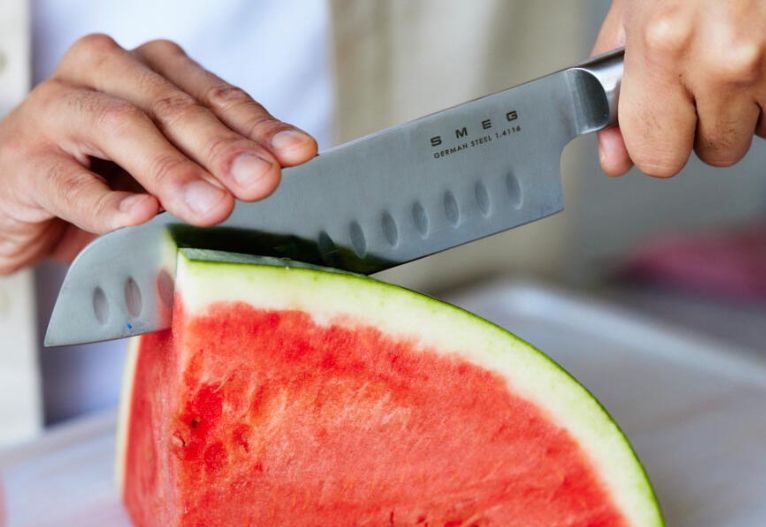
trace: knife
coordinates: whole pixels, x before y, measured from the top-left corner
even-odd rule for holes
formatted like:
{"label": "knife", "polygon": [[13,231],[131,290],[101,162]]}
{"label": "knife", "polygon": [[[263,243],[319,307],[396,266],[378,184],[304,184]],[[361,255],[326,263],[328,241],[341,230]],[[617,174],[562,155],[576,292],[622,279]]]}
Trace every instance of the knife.
{"label": "knife", "polygon": [[143,225],[121,229],[94,240],[75,259],[65,277],[44,338],[46,346],[91,342],[125,337],[167,328],[171,324],[175,254],[166,238],[171,234],[179,245],[289,258],[370,274],[549,216],[563,209],[559,159],[565,146],[577,136],[615,125],[623,64],[622,49],[510,89],[484,97],[375,133],[329,150],[305,164],[283,170],[283,181],[272,197],[257,203],[238,202],[230,218],[217,228],[193,228],[166,213]]}

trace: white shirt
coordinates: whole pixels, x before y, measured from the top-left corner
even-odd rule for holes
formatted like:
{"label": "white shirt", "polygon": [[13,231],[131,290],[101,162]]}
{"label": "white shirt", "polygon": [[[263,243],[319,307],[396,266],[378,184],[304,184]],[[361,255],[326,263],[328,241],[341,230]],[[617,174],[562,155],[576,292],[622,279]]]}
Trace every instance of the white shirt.
{"label": "white shirt", "polygon": [[[97,1],[76,0],[32,0],[34,81],[40,81],[49,76],[70,44],[80,36],[95,32],[107,33],[124,47],[131,48],[151,39],[166,38],[176,41],[198,62],[224,79],[246,90],[280,119],[290,122],[313,134],[322,149],[330,145],[332,105],[332,92],[328,46],[329,11],[325,1],[316,0],[220,0],[213,2],[170,0]],[[107,343],[41,350],[43,389],[47,421],[55,421],[82,413],[115,405],[118,399],[125,345],[125,340]],[[44,264],[37,270],[38,296],[38,318],[43,325],[47,322],[64,269],[54,264]]]}

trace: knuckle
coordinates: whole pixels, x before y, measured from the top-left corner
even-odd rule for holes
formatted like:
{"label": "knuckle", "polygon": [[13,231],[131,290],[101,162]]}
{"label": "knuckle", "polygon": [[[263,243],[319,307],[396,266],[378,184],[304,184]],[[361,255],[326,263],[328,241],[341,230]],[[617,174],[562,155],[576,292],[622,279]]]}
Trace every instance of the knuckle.
{"label": "knuckle", "polygon": [[761,67],[763,60],[763,49],[759,44],[750,42],[732,45],[720,50],[708,66],[712,75],[725,82],[740,84],[755,83],[762,74]]}
{"label": "knuckle", "polygon": [[185,52],[181,46],[175,42],[167,39],[154,39],[140,46],[145,50],[154,53],[171,56],[181,56],[185,55]]}
{"label": "knuckle", "polygon": [[49,173],[52,180],[56,181],[56,187],[61,196],[63,202],[69,206],[73,206],[80,203],[80,199],[86,188],[86,183],[82,177],[62,165],[60,162],[52,166]]}
{"label": "knuckle", "polygon": [[240,88],[225,83],[221,83],[214,86],[207,91],[205,95],[205,100],[211,105],[225,108],[245,102],[254,102],[246,92]]}
{"label": "knuckle", "polygon": [[39,166],[34,167],[39,170],[45,176],[37,179],[32,179],[33,183],[38,182],[35,191],[39,192],[44,190],[49,187],[58,189],[60,184],[62,192],[66,191],[66,187],[64,184],[68,175],[68,171],[64,169],[64,166],[62,162],[58,161],[45,166]]}
{"label": "knuckle", "polygon": [[120,100],[115,100],[105,105],[97,111],[97,122],[98,128],[111,132],[119,132],[130,126],[147,119],[147,116],[137,107],[126,101]]}
{"label": "knuckle", "polygon": [[56,185],[60,185],[63,192],[68,190],[69,185],[67,184],[72,176],[71,171],[66,167],[64,163],[59,161],[51,164],[47,169],[47,173],[48,179],[55,182]]}
{"label": "knuckle", "polygon": [[27,97],[27,101],[34,105],[39,105],[42,107],[46,107],[51,103],[59,99],[65,87],[63,83],[59,80],[52,78],[43,81],[34,87]]}
{"label": "knuckle", "polygon": [[151,178],[156,186],[169,188],[174,186],[179,182],[183,180],[190,179],[194,171],[189,161],[172,154],[160,155],[151,162],[150,171]]}
{"label": "knuckle", "polygon": [[267,114],[263,114],[259,115],[256,115],[245,121],[244,128],[247,132],[247,137],[252,137],[267,136],[285,127],[284,123],[275,119]]}
{"label": "knuckle", "polygon": [[[105,230],[104,220],[112,211],[113,202],[110,193],[104,192],[93,202],[86,214],[93,231],[100,233]],[[98,221],[100,219],[103,221]]]}
{"label": "knuckle", "polygon": [[33,88],[29,94],[29,98],[38,97],[47,97],[59,91],[62,85],[61,81],[54,79],[46,79],[38,84]]}
{"label": "knuckle", "polygon": [[105,205],[101,197],[94,202],[86,199],[90,189],[90,183],[87,178],[75,172],[61,167],[62,166],[52,168],[55,174],[56,186],[57,190],[60,194],[62,205],[64,207],[79,218],[79,224],[83,225],[89,228],[94,224],[96,219],[106,211]]}
{"label": "knuckle", "polygon": [[182,92],[178,92],[165,96],[161,97],[153,101],[151,108],[152,114],[161,121],[167,123],[176,121],[191,111],[199,110],[200,106],[196,102],[194,98],[187,94]]}
{"label": "knuckle", "polygon": [[686,49],[692,37],[692,26],[686,18],[671,9],[668,9],[653,16],[646,25],[643,36],[644,40],[644,44],[649,51],[660,54],[672,56],[676,56]]}
{"label": "knuckle", "polygon": [[208,144],[206,153],[207,159],[211,159],[217,165],[223,167],[222,170],[225,171],[225,167],[241,152],[251,149],[251,142],[238,137],[220,137],[213,140]]}
{"label": "knuckle", "polygon": [[120,49],[120,47],[113,38],[105,34],[99,33],[92,33],[79,38],[70,48],[71,52],[77,55],[83,55],[89,58],[102,57],[112,53]]}

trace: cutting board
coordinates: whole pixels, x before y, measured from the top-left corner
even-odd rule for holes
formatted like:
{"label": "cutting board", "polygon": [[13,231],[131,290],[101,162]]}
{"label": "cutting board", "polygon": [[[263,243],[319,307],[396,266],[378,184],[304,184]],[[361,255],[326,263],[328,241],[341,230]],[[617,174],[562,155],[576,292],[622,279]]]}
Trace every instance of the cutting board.
{"label": "cutting board", "polygon": [[[766,524],[766,362],[729,346],[702,339],[604,304],[533,284],[500,281],[451,296],[449,300],[506,327],[548,353],[583,382],[602,401],[628,435],[651,476],[670,527],[752,527]],[[126,526],[130,524],[113,490],[114,413],[90,417],[55,429],[35,442],[0,453],[0,466],[8,514],[8,527],[40,527],[70,525],[79,527]]]}

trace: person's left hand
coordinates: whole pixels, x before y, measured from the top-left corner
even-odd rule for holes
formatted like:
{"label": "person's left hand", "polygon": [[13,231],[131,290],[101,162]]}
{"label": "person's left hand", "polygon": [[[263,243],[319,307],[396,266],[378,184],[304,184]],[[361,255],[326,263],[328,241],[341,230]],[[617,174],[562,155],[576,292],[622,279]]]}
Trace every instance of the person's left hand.
{"label": "person's left hand", "polygon": [[740,160],[750,148],[754,134],[766,137],[766,122],[761,112],[766,100],[766,78],[764,64],[766,57],[766,1],[756,0],[613,0],[611,9],[604,22],[594,49],[596,54],[625,45],[625,66],[619,105],[619,127],[599,132],[599,145],[602,168],[608,175],[622,175],[634,164],[643,172],[651,176],[669,177],[683,169],[693,149],[705,163],[716,166],[729,166]]}
{"label": "person's left hand", "polygon": [[51,77],[39,83],[11,113],[0,119],[0,275],[9,274],[46,258],[69,261],[96,235],[147,222],[163,208],[177,218],[197,226],[210,226],[224,221],[234,209],[235,200],[254,201],[268,197],[279,185],[282,167],[305,163],[317,154],[316,140],[291,124],[280,121],[243,91],[209,72],[190,58],[178,44],[165,40],[152,40],[132,50],[123,49],[108,35],[94,34],[79,38],[66,53]]}

